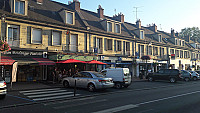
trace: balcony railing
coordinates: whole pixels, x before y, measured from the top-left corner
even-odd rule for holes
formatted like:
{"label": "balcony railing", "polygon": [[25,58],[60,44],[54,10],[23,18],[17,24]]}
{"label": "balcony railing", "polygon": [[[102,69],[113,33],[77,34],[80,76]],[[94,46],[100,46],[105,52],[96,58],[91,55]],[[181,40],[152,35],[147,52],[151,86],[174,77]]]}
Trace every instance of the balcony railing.
{"label": "balcony railing", "polygon": [[9,46],[12,47],[19,47],[20,45],[20,40],[15,40],[13,41],[8,41]]}

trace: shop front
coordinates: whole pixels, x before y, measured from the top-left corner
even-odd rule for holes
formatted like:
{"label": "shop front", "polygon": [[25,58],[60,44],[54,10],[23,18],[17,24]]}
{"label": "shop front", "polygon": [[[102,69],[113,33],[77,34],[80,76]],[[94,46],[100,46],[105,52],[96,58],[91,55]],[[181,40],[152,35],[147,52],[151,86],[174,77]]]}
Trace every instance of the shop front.
{"label": "shop front", "polygon": [[55,62],[52,61],[47,58],[42,58],[44,57],[44,53],[47,53],[45,52],[39,51],[17,50],[14,50],[4,53],[4,56],[8,56],[12,58],[17,64],[16,66],[12,66],[14,67],[10,73],[13,73],[17,76],[13,76],[12,79],[16,80],[14,81],[12,82],[29,82],[44,81],[48,80],[48,76],[50,73],[49,69],[55,65]]}

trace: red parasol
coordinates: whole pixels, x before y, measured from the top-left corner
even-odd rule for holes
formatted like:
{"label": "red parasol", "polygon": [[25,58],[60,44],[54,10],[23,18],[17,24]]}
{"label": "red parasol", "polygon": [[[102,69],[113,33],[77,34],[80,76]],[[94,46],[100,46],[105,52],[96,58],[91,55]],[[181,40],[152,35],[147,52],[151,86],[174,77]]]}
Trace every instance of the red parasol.
{"label": "red parasol", "polygon": [[100,61],[93,60],[91,61],[87,61],[88,64],[98,64],[107,65],[107,63],[100,62]]}
{"label": "red parasol", "polygon": [[55,63],[86,63],[88,62],[78,60],[72,59],[67,59],[69,60],[65,60],[57,62]]}

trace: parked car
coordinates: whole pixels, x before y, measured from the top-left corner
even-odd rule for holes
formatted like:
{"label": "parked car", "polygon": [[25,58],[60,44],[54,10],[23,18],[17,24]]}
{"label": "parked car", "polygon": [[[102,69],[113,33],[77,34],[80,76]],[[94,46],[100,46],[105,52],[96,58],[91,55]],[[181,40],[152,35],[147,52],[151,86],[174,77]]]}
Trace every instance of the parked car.
{"label": "parked car", "polygon": [[0,75],[0,96],[1,98],[5,98],[7,93],[6,84],[6,83],[2,78]]}
{"label": "parked car", "polygon": [[119,89],[123,87],[127,88],[131,83],[131,76],[128,68],[109,68],[102,71],[102,73],[107,77],[112,78],[115,85],[115,87]]}
{"label": "parked car", "polygon": [[198,73],[194,71],[189,71],[191,74],[191,78],[195,81],[199,79],[200,79],[200,77]]}
{"label": "parked car", "polygon": [[63,78],[62,82],[64,87],[74,87],[75,85],[75,79],[76,81],[76,87],[86,88],[90,91],[95,91],[97,89],[104,89],[113,87],[114,85],[112,78],[108,78],[101,74],[102,73],[91,71],[83,71],[76,74],[71,77],[69,77]]}
{"label": "parked car", "polygon": [[195,72],[197,72],[200,76],[200,70],[196,70]]}
{"label": "parked car", "polygon": [[181,70],[181,78],[186,81],[188,81],[192,79],[192,75],[189,71],[183,70]]}
{"label": "parked car", "polygon": [[168,80],[172,83],[174,83],[178,80],[182,80],[181,77],[181,72],[177,69],[162,69],[158,71],[153,73],[149,73],[146,77],[147,80],[148,78],[148,81],[161,80]]}

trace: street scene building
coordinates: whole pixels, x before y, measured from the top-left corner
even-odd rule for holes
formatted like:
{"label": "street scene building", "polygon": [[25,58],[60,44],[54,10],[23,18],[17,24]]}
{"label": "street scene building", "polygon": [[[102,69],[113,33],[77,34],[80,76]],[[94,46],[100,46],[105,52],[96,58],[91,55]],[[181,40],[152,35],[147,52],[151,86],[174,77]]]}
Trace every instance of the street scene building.
{"label": "street scene building", "polygon": [[135,23],[130,23],[125,21],[125,16],[121,13],[116,14],[113,16],[104,15],[104,11],[103,6],[99,5],[96,12],[89,11],[80,7],[81,3],[77,0],[74,0],[65,4],[49,0],[0,0],[0,12],[1,18],[0,25],[1,39],[7,42],[10,46],[12,50],[1,53],[1,67],[0,69],[1,75],[8,83],[11,81],[16,82],[39,81],[52,81],[52,71],[56,68],[62,70],[66,68],[68,70],[71,64],[57,64],[56,62],[69,59],[74,59],[84,61],[98,60],[109,65],[73,64],[72,68],[78,68],[81,70],[91,70],[100,71],[106,68],[113,67],[125,67],[129,68],[130,72],[133,77],[139,77],[139,73],[146,75],[148,69],[154,72],[160,69],[165,68],[184,70],[196,70],[200,69],[200,55],[199,51],[200,47],[198,40],[191,40],[190,36],[180,37],[178,33],[177,34],[173,28],[170,33],[158,30],[156,24],[150,24],[146,27],[142,26],[142,22],[139,18]]}

